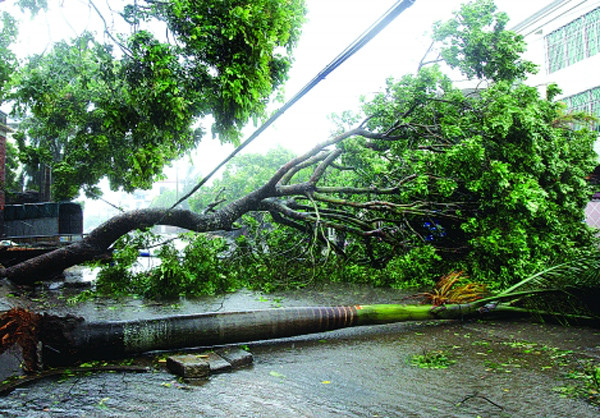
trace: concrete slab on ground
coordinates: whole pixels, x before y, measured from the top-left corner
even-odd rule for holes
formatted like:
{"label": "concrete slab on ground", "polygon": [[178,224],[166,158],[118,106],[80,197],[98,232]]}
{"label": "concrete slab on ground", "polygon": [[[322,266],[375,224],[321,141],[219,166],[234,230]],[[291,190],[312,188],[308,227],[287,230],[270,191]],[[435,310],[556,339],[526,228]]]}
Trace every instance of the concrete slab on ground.
{"label": "concrete slab on ground", "polygon": [[246,366],[252,363],[253,359],[252,354],[249,352],[237,347],[229,347],[214,351],[210,351],[199,354],[186,354],[174,355],[167,358],[167,367],[170,372],[186,379],[202,379],[207,378],[211,374],[219,373]]}

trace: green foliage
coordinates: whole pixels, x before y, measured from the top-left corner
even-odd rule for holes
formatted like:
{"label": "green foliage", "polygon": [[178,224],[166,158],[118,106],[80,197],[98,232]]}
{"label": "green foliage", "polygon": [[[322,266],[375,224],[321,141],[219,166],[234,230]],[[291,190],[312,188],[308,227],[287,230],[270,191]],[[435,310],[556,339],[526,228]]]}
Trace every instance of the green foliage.
{"label": "green foliage", "polygon": [[113,245],[112,258],[109,264],[104,264],[98,273],[96,283],[96,289],[99,294],[115,296],[123,296],[138,293],[136,275],[131,269],[137,261],[140,248],[147,248],[157,241],[158,237],[146,232],[136,231],[132,233],[123,236]]}
{"label": "green foliage", "polygon": [[282,226],[275,226],[270,216],[259,214],[244,216],[240,225],[242,234],[236,239],[234,250],[228,260],[232,273],[239,283],[246,287],[269,292],[279,289],[304,287],[319,280],[326,271],[323,265],[324,256],[321,252],[321,247],[313,243],[311,236],[290,228]]}
{"label": "green foliage", "polygon": [[[99,290],[142,294],[150,297],[204,294],[246,286],[267,291],[282,287],[302,287],[320,280],[365,282],[380,286],[409,287],[431,286],[438,276],[454,271],[463,271],[474,281],[487,284],[491,290],[508,287],[553,264],[574,260],[597,252],[594,232],[584,224],[584,209],[592,192],[586,178],[597,164],[593,146],[597,134],[588,128],[586,115],[564,113],[564,106],[552,101],[559,89],[550,85],[546,98],[520,81],[535,68],[519,58],[524,47],[522,38],[504,30],[507,20],[488,0],[479,0],[463,7],[452,22],[436,25],[435,33],[445,60],[469,77],[486,78],[487,89],[464,93],[435,65],[422,67],[417,74],[389,80],[385,90],[363,104],[363,115],[344,114],[339,120],[343,128],[365,118],[367,134],[346,139],[337,145],[342,156],[328,167],[319,156],[294,175],[294,181],[304,182],[311,177],[304,171],[327,166],[317,184],[294,196],[282,196],[297,216],[286,218],[284,213],[250,213],[238,223],[240,235],[229,249],[221,239],[193,236],[182,253],[169,243],[158,251],[162,264],[147,274],[132,273],[130,266],[138,255],[125,247],[135,244],[126,239],[115,247],[115,262],[99,279]],[[71,160],[62,152],[54,167],[66,180],[56,182],[65,195],[74,192],[68,179],[87,175],[78,170],[87,146],[107,150],[113,166],[104,168],[114,184],[140,185],[159,172],[159,167],[197,140],[185,115],[219,112],[215,129],[223,133],[262,107],[257,97],[276,85],[282,73],[270,72],[272,85],[266,88],[266,71],[254,45],[293,41],[277,28],[268,28],[252,5],[227,0],[205,15],[192,8],[201,5],[183,0],[127,9],[126,17],[133,22],[160,17],[183,41],[179,47],[162,44],[146,32],[135,32],[128,45],[131,55],[116,61],[106,47],[88,40],[56,49],[66,61],[40,57],[40,64],[23,73],[21,86],[34,92],[47,79],[41,69],[53,70],[66,78],[41,89],[44,94],[23,94],[22,102],[43,124],[31,120],[29,129],[53,146],[21,149],[24,155],[44,162],[60,146],[77,156]],[[222,178],[193,198],[189,205],[196,211],[211,210],[220,198],[229,203],[264,185],[273,173],[293,156],[279,148],[264,156],[246,154],[228,166]],[[84,81],[100,92],[96,101],[70,100],[86,91]],[[285,12],[277,8],[271,17],[283,28],[298,22],[283,19]],[[99,127],[86,124],[97,110]],[[75,72],[98,75],[90,78],[72,77]],[[241,92],[249,93],[255,106],[240,97]],[[112,137],[129,140],[121,149]],[[121,99],[105,101],[104,91]],[[293,9],[301,3],[285,3]],[[73,130],[77,123],[86,129]]]}
{"label": "green foliage", "polygon": [[2,12],[0,15],[0,104],[3,101],[5,93],[5,87],[17,65],[16,57],[10,49],[10,45],[16,40],[17,34],[16,20],[6,12]]}
{"label": "green foliage", "polygon": [[450,358],[444,351],[440,350],[435,351],[428,351],[421,354],[417,354],[413,355],[410,359],[409,364],[416,367],[428,369],[444,369],[457,362]]}
{"label": "green foliage", "polygon": [[47,0],[17,0],[17,2],[16,2],[22,10],[29,9],[33,15],[37,14],[39,11],[48,9],[47,8]]}
{"label": "green foliage", "polygon": [[407,252],[392,259],[386,266],[384,273],[389,280],[388,284],[392,287],[401,288],[415,288],[432,287],[443,271],[442,257],[437,253],[433,245],[424,245],[415,248]]}
{"label": "green foliage", "polygon": [[336,255],[332,247],[335,243],[326,243],[310,235],[292,228],[274,224],[270,217],[257,214],[253,216],[245,216],[240,226],[243,233],[236,241],[235,248],[228,259],[232,274],[236,277],[236,282],[248,288],[252,288],[267,292],[304,287],[327,281],[336,282],[358,283],[399,288],[423,288],[432,286],[439,273],[441,265],[435,262],[441,260],[432,246],[424,246],[416,248],[406,254],[401,254],[382,264],[368,257],[364,242],[351,238],[347,241],[342,236],[338,237],[338,244],[344,247],[344,256]]}
{"label": "green foliage", "polygon": [[443,43],[442,57],[451,67],[460,69],[467,77],[485,78],[496,81],[520,79],[525,78],[527,74],[535,71],[536,67],[533,63],[522,59],[521,55],[525,50],[526,45],[523,37],[505,29],[509,17],[504,13],[497,13],[493,0],[484,0],[463,4],[460,11],[455,12],[455,18],[445,23],[437,22],[434,28],[434,39]]}
{"label": "green foliage", "polygon": [[[475,97],[467,96],[453,87],[437,67],[426,67],[414,76],[407,76],[397,82],[390,81],[386,90],[364,106],[365,115],[374,115],[369,121],[369,128],[379,133],[396,129],[396,141],[376,141],[366,152],[361,150],[359,137],[356,151],[345,144],[345,163],[358,167],[354,182],[370,187],[389,187],[402,179],[410,178],[392,199],[393,203],[429,202],[421,212],[413,211],[412,228],[403,232],[404,239],[421,239],[433,246],[446,267],[439,271],[464,270],[475,280],[502,287],[519,280],[553,262],[570,259],[594,250],[592,232],[583,222],[585,207],[592,192],[585,178],[597,165],[593,145],[596,135],[584,125],[576,129],[557,122],[561,114],[561,106],[540,97],[536,89],[510,80],[499,80]],[[426,230],[425,225],[435,225],[437,236]],[[378,157],[383,150],[387,153],[385,159]]]}
{"label": "green foliage", "polygon": [[553,388],[554,391],[565,397],[583,399],[595,406],[600,406],[600,365],[594,360],[587,359],[582,361],[578,361],[576,366],[571,371],[567,372],[565,376],[568,380],[562,385]]}
{"label": "green foliage", "polygon": [[[279,48],[285,48],[289,54],[298,38],[305,11],[303,1],[299,0],[207,1],[177,0],[168,2],[148,2],[152,8],[144,17],[155,17],[165,22],[170,30],[183,44],[182,55],[199,59],[202,64],[194,68],[195,73],[204,77],[209,77],[212,85],[205,97],[214,113],[216,121],[213,130],[217,133],[236,136],[235,128],[241,128],[250,117],[264,114],[267,96],[284,81],[291,62],[288,55],[283,55]],[[146,4],[130,7],[129,12],[143,14],[147,9]],[[216,71],[216,75],[210,75],[209,66]]]}
{"label": "green foliage", "polygon": [[172,189],[169,189],[161,191],[160,195],[156,196],[151,203],[149,207],[158,208],[166,208],[170,207],[178,200],[176,191]]}
{"label": "green foliage", "polygon": [[[77,195],[81,186],[89,195],[97,195],[99,191],[96,185],[102,177],[107,176],[113,189],[121,187],[128,191],[150,187],[153,181],[159,178],[165,164],[196,145],[200,138],[188,127],[193,122],[191,105],[176,105],[184,102],[170,91],[160,90],[152,85],[151,73],[143,81],[133,78],[127,62],[115,62],[111,49],[96,42],[88,33],[70,43],[62,42],[55,45],[50,53],[32,58],[15,80],[16,89],[12,97],[16,102],[15,111],[24,118],[29,110],[32,114],[21,123],[20,127],[26,135],[19,135],[22,160],[28,166],[41,161],[51,166],[53,173],[52,193],[56,199],[68,199]],[[134,54],[142,47],[135,43]],[[147,100],[152,96],[157,100]],[[150,58],[158,60],[157,55]]]}
{"label": "green foliage", "polygon": [[580,383],[573,392],[577,396],[587,399],[591,403],[595,405],[600,405],[600,364],[591,360],[579,364],[579,368],[567,374],[567,377]]}
{"label": "green foliage", "polygon": [[[71,199],[82,187],[89,196],[99,195],[97,184],[102,177],[107,176],[112,189],[130,191],[139,188],[149,188],[153,182],[161,178],[162,169],[170,162],[196,146],[204,131],[195,127],[199,119],[210,114],[214,119],[213,133],[219,135],[223,141],[238,141],[240,128],[250,119],[262,117],[271,93],[285,81],[291,61],[291,51],[297,40],[305,11],[302,0],[227,1],[223,2],[174,0],[169,2],[140,1],[127,7],[123,15],[133,26],[133,33],[121,36],[118,54],[113,45],[100,43],[88,32],[69,42],[60,42],[43,54],[31,57],[25,66],[12,77],[12,99],[15,103],[14,114],[22,119],[21,151],[25,157],[37,150],[36,157],[53,168],[53,195],[55,199]],[[137,29],[140,20],[164,23],[176,42],[162,42],[149,32]],[[8,59],[0,68],[0,88],[14,67]],[[7,32],[9,25],[3,27],[0,56],[5,43],[10,43],[15,34]],[[24,159],[25,164],[33,164],[32,159]]]}
{"label": "green foliage", "polygon": [[23,190],[23,180],[18,171],[19,167],[18,152],[17,148],[10,142],[6,142],[5,179],[4,189],[7,194],[10,194],[12,192],[19,192]]}
{"label": "green foliage", "polygon": [[111,296],[128,295],[137,295],[152,299],[172,299],[182,296],[193,297],[230,291],[239,287],[232,281],[228,264],[222,257],[227,247],[224,239],[191,233],[181,234],[177,239],[186,246],[181,250],[172,241],[162,244],[155,255],[159,260],[158,265],[148,270],[135,269],[140,248],[147,248],[156,245],[160,237],[147,232],[143,233],[138,232],[123,237],[116,243],[111,263],[100,270],[96,285],[98,293]]}
{"label": "green foliage", "polygon": [[226,292],[234,289],[234,285],[229,281],[227,276],[229,269],[226,261],[222,260],[222,254],[226,249],[225,239],[190,233],[179,237],[188,245],[184,249],[182,254],[172,244],[164,245],[157,254],[161,262],[159,266],[155,268],[142,280],[144,289],[143,295],[152,298],[163,297],[196,296]]}

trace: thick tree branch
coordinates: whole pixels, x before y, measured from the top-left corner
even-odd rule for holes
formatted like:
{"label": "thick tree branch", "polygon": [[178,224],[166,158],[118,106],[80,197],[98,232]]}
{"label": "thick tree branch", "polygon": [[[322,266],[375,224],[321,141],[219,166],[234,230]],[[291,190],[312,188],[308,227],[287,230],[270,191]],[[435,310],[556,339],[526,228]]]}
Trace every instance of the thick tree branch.
{"label": "thick tree branch", "polygon": [[325,172],[329,167],[341,154],[342,150],[338,149],[333,151],[332,151],[314,171],[309,181],[311,184],[315,185],[321,179]]}
{"label": "thick tree branch", "polygon": [[[444,206],[431,202],[421,201],[406,203],[390,201],[381,197],[399,194],[403,186],[407,186],[418,177],[413,174],[397,179],[391,171],[382,179],[392,187],[342,187],[320,186],[328,170],[337,170],[335,163],[345,151],[343,147],[331,148],[347,139],[358,136],[370,139],[389,139],[386,135],[369,131],[362,126],[352,129],[318,145],[303,155],[293,159],[284,165],[260,188],[218,209],[215,207],[222,202],[217,198],[203,213],[195,213],[187,210],[145,209],[119,214],[98,227],[81,241],[8,268],[0,269],[0,277],[7,277],[17,283],[27,284],[54,276],[71,266],[107,256],[116,240],[134,230],[147,228],[158,224],[175,226],[197,232],[227,230],[246,213],[254,211],[266,211],[271,213],[275,222],[290,226],[304,232],[313,232],[317,229],[328,228],[368,239],[375,238],[398,244],[408,229],[403,225],[407,217],[425,217],[430,216],[455,218],[455,207],[449,203]],[[313,169],[309,181],[292,184],[293,178],[301,169]],[[380,196],[366,201],[360,195]],[[299,203],[303,199],[310,199],[310,204]],[[316,237],[326,241],[327,237]]]}
{"label": "thick tree branch", "polygon": [[333,138],[318,145],[303,155],[292,160],[280,168],[264,187],[265,188],[273,188],[292,170],[297,166],[316,156],[322,151],[331,146],[341,142],[350,137],[369,133],[365,128],[356,128],[338,135]]}

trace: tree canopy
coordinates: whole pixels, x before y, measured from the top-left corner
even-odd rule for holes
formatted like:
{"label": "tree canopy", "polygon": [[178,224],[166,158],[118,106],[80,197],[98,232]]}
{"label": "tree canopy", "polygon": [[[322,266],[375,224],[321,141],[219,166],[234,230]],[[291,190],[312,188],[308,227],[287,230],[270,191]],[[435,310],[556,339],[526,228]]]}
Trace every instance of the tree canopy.
{"label": "tree canopy", "polygon": [[[292,274],[306,274],[308,265],[330,279],[367,281],[371,283],[394,286],[430,284],[444,274],[460,271],[476,280],[501,289],[551,265],[597,251],[593,230],[584,224],[584,209],[592,193],[586,178],[594,169],[597,158],[592,146],[597,137],[584,116],[565,113],[563,103],[554,101],[559,87],[551,86],[542,94],[522,81],[536,66],[520,58],[524,47],[520,36],[505,30],[506,15],[497,12],[491,1],[480,0],[464,6],[451,22],[437,24],[434,35],[440,56],[466,76],[483,79],[477,89],[462,90],[455,86],[435,58],[429,65],[424,63],[416,74],[390,80],[383,91],[364,102],[361,113],[342,115],[336,134],[303,155],[292,157],[263,179],[268,160],[279,163],[282,150],[261,161],[250,155],[229,167],[221,185],[225,186],[238,176],[247,181],[251,171],[258,180],[228,196],[217,196],[217,187],[209,200],[200,195],[193,204],[195,210],[146,209],[116,216],[92,232],[85,240],[25,264],[5,269],[2,274],[14,278],[43,274],[104,255],[112,250],[117,239],[132,230],[163,223],[205,233],[239,228],[242,215],[259,212],[263,215],[249,218],[248,234],[244,234],[236,245],[240,252],[232,256],[233,274],[223,262],[211,270],[221,289],[226,288],[222,277],[238,278],[245,273],[244,283],[262,280],[270,271],[292,284]],[[156,278],[172,284],[172,277],[193,277],[193,272],[180,273],[181,264],[165,262]],[[281,264],[271,263],[269,269],[254,268],[276,252]],[[266,227],[255,233],[257,221]],[[274,225],[285,226],[269,233]],[[179,270],[169,272],[167,265]]]}
{"label": "tree canopy", "polygon": [[[11,79],[11,91],[7,98],[14,103],[14,115],[21,119],[19,144],[24,163],[44,162],[52,168],[54,199],[67,199],[76,196],[81,189],[92,195],[98,194],[97,182],[107,176],[112,189],[130,191],[139,188],[149,188],[161,175],[163,168],[174,159],[196,147],[205,131],[197,122],[208,115],[213,118],[212,132],[224,141],[238,141],[239,129],[251,119],[263,116],[270,96],[285,80],[291,63],[291,52],[298,38],[305,10],[303,0],[219,1],[197,1],[175,0],[166,2],[149,0],[126,5],[121,15],[130,28],[127,34],[110,34],[111,42],[100,42],[91,33],[84,33],[72,40],[59,42],[50,50],[30,58]],[[5,24],[0,51],[17,35]],[[144,27],[163,25],[167,31],[166,39],[161,39]],[[0,72],[0,87],[14,67],[8,59]]]}
{"label": "tree canopy", "polygon": [[14,41],[17,35],[15,20],[12,16],[5,12],[0,15],[0,103],[5,95],[4,89],[10,78],[11,74],[14,70],[16,66],[16,58],[13,52],[11,51],[10,46]]}

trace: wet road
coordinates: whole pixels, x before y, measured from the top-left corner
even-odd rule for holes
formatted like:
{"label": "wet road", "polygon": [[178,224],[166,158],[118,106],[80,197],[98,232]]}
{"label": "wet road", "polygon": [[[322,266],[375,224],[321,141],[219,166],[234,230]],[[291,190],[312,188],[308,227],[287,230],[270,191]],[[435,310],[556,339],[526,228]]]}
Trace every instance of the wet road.
{"label": "wet road", "polygon": [[[583,400],[564,397],[563,392],[575,382],[564,376],[590,359],[600,362],[600,330],[591,328],[567,328],[556,325],[500,321],[448,321],[423,323],[404,323],[354,328],[276,341],[247,344],[254,356],[254,364],[246,368],[213,376],[202,385],[187,385],[161,369],[148,373],[95,373],[90,375],[47,379],[17,390],[0,400],[0,417],[384,417],[599,417],[600,410]],[[116,304],[91,302],[66,308],[49,295],[33,303],[43,303],[49,311],[79,313],[90,319],[109,319],[219,310],[223,311],[284,306],[305,306],[402,301],[405,295],[401,292],[352,286],[331,286],[320,290],[261,295],[245,291],[222,297],[173,305],[145,305],[140,301],[132,300]],[[419,368],[410,362],[415,357],[442,354],[452,363],[442,369]],[[18,296],[4,299],[13,305],[26,302]]]}

